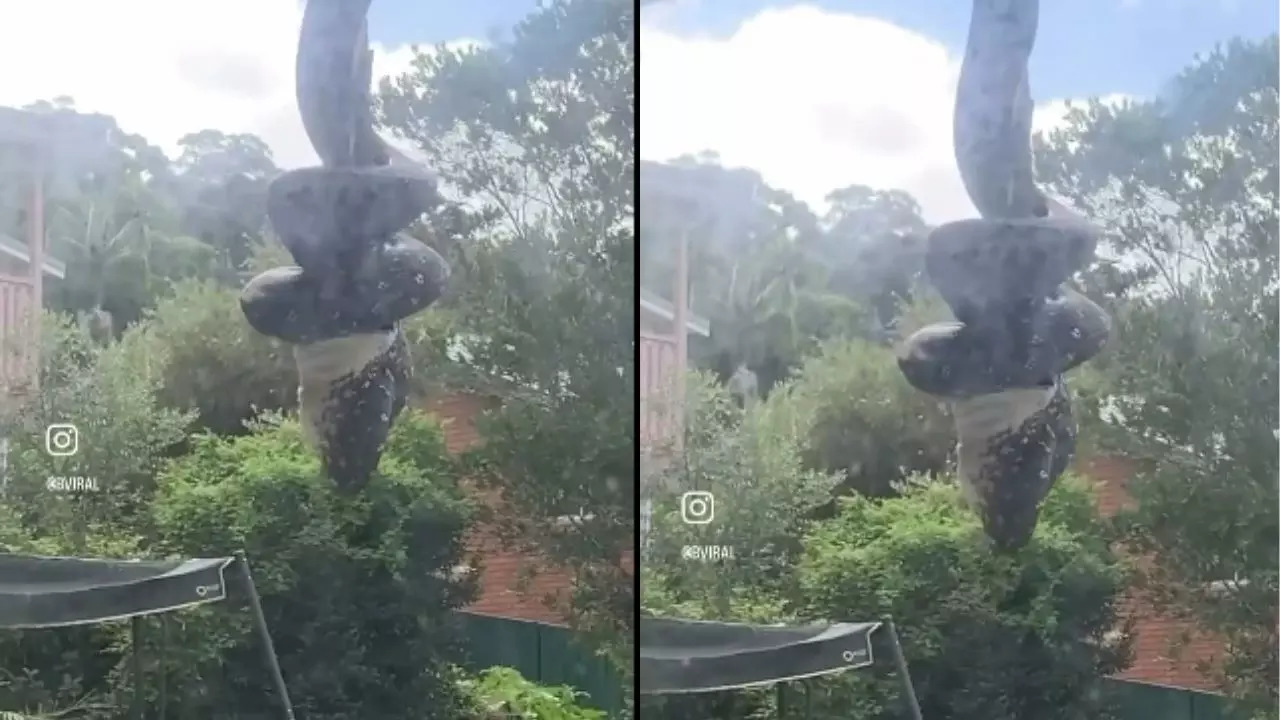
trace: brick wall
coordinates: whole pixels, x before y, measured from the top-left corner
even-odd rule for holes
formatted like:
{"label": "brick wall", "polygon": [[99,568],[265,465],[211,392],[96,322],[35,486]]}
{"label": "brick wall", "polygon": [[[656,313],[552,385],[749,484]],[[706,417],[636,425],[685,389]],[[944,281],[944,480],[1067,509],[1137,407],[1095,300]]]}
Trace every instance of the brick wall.
{"label": "brick wall", "polygon": [[[1136,598],[1125,598],[1121,611],[1135,622],[1134,661],[1130,669],[1118,676],[1122,679],[1140,681],[1200,690],[1215,690],[1213,683],[1196,669],[1197,663],[1212,662],[1221,651],[1221,642],[1195,630],[1194,626],[1160,615]],[[1100,514],[1110,516],[1131,502],[1124,488],[1126,481],[1135,474],[1133,464],[1122,458],[1099,458],[1084,463],[1083,473],[1094,481]],[[1189,632],[1191,641],[1176,652],[1171,646],[1181,641]]]}
{"label": "brick wall", "polygon": [[677,362],[676,345],[674,338],[642,332],[639,341],[639,361],[638,390],[640,408],[639,429],[639,441],[642,447],[651,447],[669,439],[668,435],[675,429],[677,419],[670,404],[670,396]]}
{"label": "brick wall", "polygon": [[[476,556],[481,567],[479,597],[467,610],[496,616],[564,625],[563,615],[547,605],[546,598],[559,596],[570,588],[571,579],[566,572],[542,571],[523,584],[521,574],[532,565],[531,558],[503,549],[491,529],[481,526],[473,529],[467,540],[468,550]],[[447,449],[455,453],[465,451],[479,440],[473,421],[482,407],[480,398],[464,395],[452,395],[425,403],[425,407],[442,421]],[[494,494],[474,490],[476,497],[500,513],[500,504]]]}

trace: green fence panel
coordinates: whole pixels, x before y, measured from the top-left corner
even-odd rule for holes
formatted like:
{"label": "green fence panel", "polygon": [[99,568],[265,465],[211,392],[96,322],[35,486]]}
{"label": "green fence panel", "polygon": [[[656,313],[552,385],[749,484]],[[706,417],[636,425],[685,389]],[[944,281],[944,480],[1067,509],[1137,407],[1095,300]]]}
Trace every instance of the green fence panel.
{"label": "green fence panel", "polygon": [[594,655],[574,642],[572,633],[566,628],[541,623],[468,613],[459,613],[462,631],[468,650],[468,668],[478,670],[498,666],[512,667],[527,679],[544,685],[568,685],[588,695],[590,704],[611,714],[619,713],[623,706],[623,689],[617,675],[606,660]]}
{"label": "green fence panel", "polygon": [[1230,713],[1228,703],[1222,696],[1205,692],[1133,681],[1109,680],[1107,690],[1118,703],[1122,718],[1126,720],[1246,720]]}
{"label": "green fence panel", "polygon": [[541,654],[542,682],[552,685],[569,685],[588,693],[596,706],[611,712],[622,709],[621,687],[616,673],[604,659],[590,653],[573,641],[572,633],[563,628],[542,625]]}
{"label": "green fence panel", "polygon": [[528,679],[541,682],[540,627],[535,623],[524,623],[503,618],[465,613],[459,613],[470,666],[475,669],[502,666],[514,668]]}

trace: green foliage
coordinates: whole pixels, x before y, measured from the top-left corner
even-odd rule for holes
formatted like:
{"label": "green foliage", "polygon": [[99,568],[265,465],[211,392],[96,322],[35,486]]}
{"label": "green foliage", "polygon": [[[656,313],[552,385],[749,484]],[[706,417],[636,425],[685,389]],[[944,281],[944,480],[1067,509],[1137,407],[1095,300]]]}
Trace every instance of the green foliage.
{"label": "green foliage", "polygon": [[[188,414],[160,407],[155,398],[157,381],[141,369],[127,344],[101,348],[92,343],[87,334],[65,317],[46,316],[41,336],[40,392],[12,406],[2,419],[2,434],[10,442],[4,503],[20,517],[20,525],[30,538],[70,544],[60,546],[61,552],[81,554],[105,538],[117,539],[116,530],[140,537],[148,533],[144,509],[154,493],[154,476],[164,457],[181,443],[192,420]],[[78,439],[78,452],[69,456],[51,456],[46,450],[47,427],[61,424],[74,425]],[[63,492],[49,487],[49,478],[88,477],[96,480],[97,490]]]}
{"label": "green foliage", "polygon": [[[155,534],[145,509],[155,494],[154,477],[166,458],[183,439],[192,418],[157,406],[154,382],[135,362],[124,345],[99,347],[67,317],[46,316],[41,333],[40,394],[20,399],[3,418],[3,435],[9,442],[8,464],[0,506],[0,550],[51,556],[138,557]],[[0,707],[34,709],[69,706],[79,703],[97,704],[119,657],[115,651],[126,630],[116,624],[58,630],[7,632],[0,635]],[[79,431],[79,451],[72,457],[50,457],[45,448],[46,428],[53,423],[73,423]],[[87,476],[96,479],[97,490],[63,492],[48,486],[48,477]]]}
{"label": "green foliage", "polygon": [[791,382],[769,399],[771,403],[790,404],[806,466],[843,475],[842,493],[856,492],[872,496],[893,495],[897,484],[912,473],[938,473],[947,467],[954,444],[954,431],[945,405],[911,387],[898,369],[893,350],[861,339],[827,343],[820,353],[807,359]]}
{"label": "green foliage", "polygon": [[[771,187],[753,170],[723,168],[713,154],[665,163],[642,162],[641,247],[642,277],[673,278],[678,241],[688,238],[689,299],[693,310],[709,319],[712,338],[690,349],[696,363],[726,379],[743,363],[756,373],[764,395],[791,374],[806,355],[815,351],[823,340],[838,337],[868,337],[876,334],[881,323],[891,321],[899,284],[914,273],[898,251],[906,248],[898,236],[923,226],[913,199],[899,192],[879,193],[855,186],[832,195],[839,200],[821,222],[808,207],[787,193]],[[670,299],[675,290],[649,279],[650,289]],[[877,268],[887,272],[873,281],[868,276]]]}
{"label": "green foliage", "polygon": [[253,252],[255,244],[262,239],[267,222],[266,211],[267,186],[279,172],[272,159],[270,150],[259,137],[243,134],[226,134],[216,130],[207,129],[182,137],[179,142],[182,151],[174,166],[176,172],[167,189],[181,209],[180,220],[183,230],[201,241],[216,257],[216,277],[226,282],[233,281]]}
{"label": "green foliage", "polygon": [[[812,509],[827,502],[841,475],[805,471],[794,404],[783,391],[743,411],[704,376],[690,380],[690,411],[683,457],[652,479],[657,488],[650,541],[640,575],[643,612],[687,618],[753,622],[858,621],[893,617],[898,624],[927,716],[970,718],[1109,716],[1099,682],[1127,665],[1127,637],[1115,606],[1128,573],[1112,554],[1086,484],[1066,478],[1046,502],[1036,540],[1015,558],[992,555],[983,543],[980,527],[952,484],[906,477],[896,498],[872,498],[858,494],[840,502],[837,516],[814,523]],[[894,679],[872,672],[825,680],[815,685],[814,712],[861,718],[898,717]],[[766,717],[774,708],[771,693],[757,691],[682,698],[645,698],[640,713],[670,719]],[[688,489],[709,490],[715,495],[715,522],[690,526],[680,521],[679,494]],[[734,558],[713,563],[681,559],[680,548],[687,544],[733,546]],[[887,647],[877,647],[878,657],[889,657]]]}
{"label": "green foliage", "polygon": [[[468,601],[474,589],[468,579],[456,577],[469,515],[439,429],[424,416],[407,414],[395,427],[377,476],[359,500],[341,497],[320,474],[317,460],[304,448],[296,423],[267,424],[243,438],[196,437],[191,453],[174,461],[161,476],[154,510],[159,536],[157,551],[183,557],[211,557],[244,549],[250,560],[267,619],[296,707],[310,718],[341,718],[355,715],[389,718],[449,717],[460,701],[444,665],[458,650],[447,615]],[[170,702],[202,717],[218,718],[266,712],[272,691],[248,615],[219,607],[184,613],[169,624],[167,672],[190,680],[171,690]],[[158,652],[154,636],[148,650]]]}
{"label": "green foliage", "polygon": [[[181,138],[182,155],[174,162],[143,138],[123,132],[111,117],[79,113],[70,97],[37,103],[24,109],[45,116],[62,128],[77,128],[71,137],[76,147],[65,147],[49,170],[53,179],[47,199],[46,228],[49,255],[67,265],[66,278],[45,282],[46,306],[77,316],[102,342],[137,322],[156,301],[169,295],[173,282],[185,279],[214,279],[223,284],[239,284],[238,273],[264,232],[266,185],[278,171],[264,142],[255,136],[206,129]],[[24,228],[11,226],[10,231],[21,237]]]}
{"label": "green foliage", "polygon": [[189,281],[178,284],[172,297],[161,301],[149,314],[147,323],[131,329],[122,340],[124,346],[136,345],[137,356],[159,380],[159,397],[164,406],[197,412],[199,425],[214,432],[236,434],[244,431],[244,422],[264,411],[287,411],[296,408],[297,377],[292,355],[286,345],[258,333],[249,326],[240,310],[237,292],[208,281]]}
{"label": "green foliage", "polygon": [[[1110,717],[1101,696],[1101,679],[1127,666],[1127,636],[1112,634],[1118,623],[1116,600],[1125,583],[1125,571],[1098,537],[1099,523],[1088,514],[1089,493],[1082,483],[1065,482],[1054,488],[1033,542],[1013,557],[992,554],[980,540],[980,528],[951,485],[933,484],[915,487],[898,498],[879,500],[857,497],[843,501],[840,514],[816,528],[806,539],[806,555],[799,572],[805,618],[839,621],[895,620],[925,717],[965,719]],[[814,706],[838,707],[862,718],[899,717],[893,681],[873,674],[848,674],[832,682]]]}
{"label": "green foliage", "polygon": [[[652,485],[653,516],[644,566],[656,569],[641,582],[645,610],[659,610],[653,603],[665,597],[661,604],[675,614],[691,609],[695,617],[738,617],[738,613],[760,604],[767,608],[792,581],[791,570],[801,551],[798,541],[813,510],[829,501],[838,476],[802,469],[797,435],[783,431],[789,420],[770,403],[755,404],[743,412],[725,390],[705,375],[693,375],[687,386],[685,437],[682,455],[645,480]],[[714,495],[714,522],[702,525],[685,524],[681,518],[681,495],[688,490],[708,491]],[[686,545],[732,546],[735,559],[698,564],[681,560],[681,548]],[[681,568],[679,573],[663,571],[673,567]]]}
{"label": "green foliage", "polygon": [[1274,718],[1280,695],[1280,640],[1277,635],[1280,510],[1276,396],[1280,389],[1277,206],[1277,38],[1255,42],[1233,42],[1192,64],[1169,85],[1161,102],[1107,108],[1097,104],[1074,111],[1065,127],[1042,141],[1037,166],[1049,173],[1057,190],[1107,224],[1110,260],[1085,280],[1105,294],[1114,316],[1116,343],[1097,361],[1098,380],[1084,407],[1102,448],[1134,460],[1141,471],[1128,487],[1136,505],[1117,519],[1121,540],[1150,559],[1140,577],[1143,596],[1152,606],[1226,640],[1223,663],[1207,669],[1242,706]]}
{"label": "green foliage", "polygon": [[[455,484],[458,472],[433,421],[408,413],[395,425],[377,480],[357,503],[336,496],[291,422],[262,427],[241,440],[197,436],[187,454],[165,462],[191,418],[156,407],[153,375],[138,370],[136,353],[141,346],[128,340],[100,349],[65,321],[46,330],[45,378],[58,377],[11,424],[10,482],[0,506],[0,547],[9,552],[96,557],[221,556],[242,548],[248,552],[295,702],[312,717],[345,717],[368,710],[380,717],[453,717],[458,700],[441,667],[457,650],[448,616],[472,597],[471,579],[456,575],[470,513]],[[212,718],[265,712],[271,693],[248,614],[232,605],[198,609],[150,622],[145,636],[148,680],[169,676],[169,708]],[[110,623],[88,627],[3,633],[0,644],[0,707],[37,709],[131,697],[132,683],[123,666],[130,647],[127,624]],[[100,492],[68,496],[45,491],[41,479],[75,459],[100,477]],[[49,458],[42,444],[46,418],[79,420],[82,450],[73,459]],[[143,687],[154,703],[156,684]]]}
{"label": "green foliage", "polygon": [[[655,540],[640,567],[641,608],[645,615],[769,624],[787,621],[791,617],[778,576],[750,578],[750,572],[738,572],[737,562],[746,560],[745,569],[764,564],[751,551],[752,545],[734,545],[737,554],[734,561],[699,566],[679,558],[679,549],[666,539],[681,531],[678,516],[662,511],[660,506],[651,535]],[[665,696],[646,695],[639,698],[639,717],[665,720],[706,720],[710,718],[767,718],[772,708],[772,692],[766,689]],[[738,579],[736,585],[720,581],[726,570]],[[725,499],[719,499],[716,512],[730,511]],[[707,540],[686,537],[687,542],[710,543],[720,539]],[[794,577],[793,567],[785,567],[787,577]]]}
{"label": "green foliage", "polygon": [[479,48],[419,53],[410,72],[380,88],[380,118],[389,130],[414,142],[471,209],[426,222],[465,230],[468,236],[441,248],[455,266],[457,290],[447,299],[475,388],[502,401],[477,425],[483,441],[471,458],[477,477],[498,490],[509,508],[498,525],[505,540],[531,558],[530,570],[543,563],[567,569],[574,579],[567,614],[574,627],[629,671],[635,607],[630,554],[634,546],[635,396],[634,188],[633,5],[621,0],[556,0],[540,7],[514,29],[510,40]]}
{"label": "green foliage", "polygon": [[[252,332],[240,314],[235,291],[249,273],[292,261],[265,228],[265,189],[278,171],[261,139],[207,129],[182,137],[177,161],[107,119],[78,114],[68,98],[38,108],[87,127],[97,144],[67,154],[99,157],[101,164],[63,168],[50,207],[51,254],[69,265],[67,281],[47,283],[47,302],[69,317],[46,334],[40,389],[1,420],[11,441],[10,484],[0,510],[0,543],[7,550],[114,557],[215,555],[243,547],[250,555],[299,713],[308,717],[452,717],[460,714],[458,693],[442,668],[454,651],[448,612],[470,599],[471,581],[453,577],[468,516],[452,483],[459,471],[445,454],[438,430],[413,417],[399,421],[376,480],[358,501],[335,498],[291,422],[243,427],[247,419],[294,409],[297,378],[287,349]],[[423,145],[458,197],[413,229],[446,253],[455,269],[454,289],[435,310],[405,322],[419,394],[479,388],[505,401],[484,427],[487,454],[475,459],[480,475],[502,485],[521,522],[506,528],[516,546],[576,577],[570,617],[625,667],[631,656],[634,439],[634,335],[632,148],[634,144],[632,7],[612,0],[552,3],[529,16],[504,43],[419,58],[400,99],[384,92],[388,119],[406,109],[395,129]],[[148,650],[167,644],[171,656],[148,667],[148,677],[168,676],[170,710],[195,717],[259,716],[267,711],[270,691],[247,620],[220,606],[170,616],[148,627]],[[0,706],[41,710],[128,688],[133,681],[119,663],[130,642],[120,625],[0,636],[0,668],[31,668],[0,679]],[[43,453],[44,425],[63,421],[79,424],[83,447],[74,462]],[[102,492],[58,495],[43,491],[43,477],[82,466],[100,478]],[[586,508],[590,527],[563,528],[553,517]],[[217,435],[187,436],[194,427]]]}
{"label": "green foliage", "polygon": [[0,720],[103,720],[111,716],[111,712],[118,712],[115,708],[109,705],[96,703],[78,703],[73,705],[59,709],[50,709],[38,708],[31,712],[19,712],[0,711]]}
{"label": "green foliage", "polygon": [[504,667],[493,667],[482,672],[475,678],[464,679],[459,683],[475,708],[471,717],[481,720],[604,720],[606,716],[604,712],[581,705],[579,699],[581,694],[566,686],[547,687],[528,681],[515,670]]}

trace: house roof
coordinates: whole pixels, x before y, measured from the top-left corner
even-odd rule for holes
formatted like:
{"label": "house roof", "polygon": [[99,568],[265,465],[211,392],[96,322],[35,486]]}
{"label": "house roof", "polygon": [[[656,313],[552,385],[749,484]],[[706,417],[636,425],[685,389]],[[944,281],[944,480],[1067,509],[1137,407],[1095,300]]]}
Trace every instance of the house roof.
{"label": "house roof", "polygon": [[[30,258],[25,244],[7,235],[0,233],[0,253],[23,262],[30,263]],[[46,254],[42,263],[43,274],[60,280],[65,278],[66,270],[65,263]]]}
{"label": "house roof", "polygon": [[[675,321],[674,305],[655,293],[646,289],[642,286],[640,292],[640,302],[642,310],[652,313],[668,321]],[[687,316],[686,324],[688,332],[704,337],[710,336],[710,332],[708,320],[690,312]]]}

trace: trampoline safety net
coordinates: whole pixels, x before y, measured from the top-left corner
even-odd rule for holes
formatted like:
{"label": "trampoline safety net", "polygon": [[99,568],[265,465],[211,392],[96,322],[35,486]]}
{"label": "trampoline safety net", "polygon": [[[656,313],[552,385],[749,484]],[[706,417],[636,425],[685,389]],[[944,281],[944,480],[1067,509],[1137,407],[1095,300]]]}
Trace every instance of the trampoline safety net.
{"label": "trampoline safety net", "polygon": [[640,650],[639,689],[642,694],[697,693],[759,686],[841,672],[873,664],[871,634],[882,625],[878,622],[785,627],[645,617],[640,620],[639,646]]}
{"label": "trampoline safety net", "polygon": [[225,571],[236,558],[221,558],[163,561],[91,559],[0,554],[0,628],[43,628],[86,624],[138,617],[226,599]]}

